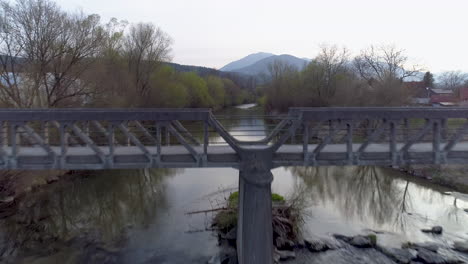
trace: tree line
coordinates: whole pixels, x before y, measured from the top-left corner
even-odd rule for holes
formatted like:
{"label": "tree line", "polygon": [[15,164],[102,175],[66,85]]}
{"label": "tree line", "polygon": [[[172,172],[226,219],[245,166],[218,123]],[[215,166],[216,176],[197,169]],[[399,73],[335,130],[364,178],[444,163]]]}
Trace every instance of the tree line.
{"label": "tree line", "polygon": [[324,46],[320,48],[319,54],[304,69],[300,71],[295,68],[280,62],[275,62],[270,65],[269,70],[272,80],[262,88],[266,96],[259,101],[269,110],[287,111],[288,107],[295,106],[321,107],[332,106],[400,106],[408,103],[409,96],[403,84],[405,79],[416,76],[420,72],[420,68],[416,65],[408,66],[409,60],[404,51],[392,46],[372,46],[364,50],[357,56],[351,58],[350,53],[347,49],[336,46]]}
{"label": "tree line", "polygon": [[257,101],[269,111],[287,111],[289,107],[300,106],[316,107],[339,106],[403,106],[411,104],[411,99],[413,95],[405,82],[421,82],[424,87],[454,90],[455,94],[459,88],[468,87],[468,74],[460,71],[444,71],[435,78],[433,74],[427,71],[423,75],[423,67],[413,64],[403,50],[393,45],[384,45],[372,46],[363,50],[356,56],[352,57],[348,49],[334,45],[322,45],[318,54],[302,71],[279,61],[273,62],[269,67],[269,74],[272,80],[260,88],[264,96]]}
{"label": "tree line", "polygon": [[214,75],[201,76],[193,72],[179,72],[167,64],[171,59],[171,47],[173,42],[170,36],[160,28],[150,23],[131,24],[113,18],[107,23],[102,23],[99,15],[67,12],[50,0],[18,0],[13,3],[4,0],[0,0],[0,106],[5,107],[121,107],[208,107],[217,108],[242,103],[248,99],[249,93],[230,78]]}

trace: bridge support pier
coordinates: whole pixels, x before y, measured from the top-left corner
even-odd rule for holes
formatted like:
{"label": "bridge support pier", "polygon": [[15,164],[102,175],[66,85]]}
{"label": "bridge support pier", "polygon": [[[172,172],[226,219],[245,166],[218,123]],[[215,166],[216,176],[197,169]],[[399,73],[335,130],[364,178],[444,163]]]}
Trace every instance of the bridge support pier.
{"label": "bridge support pier", "polygon": [[238,260],[240,264],[273,264],[273,239],[272,216],[271,184],[273,180],[273,176],[270,170],[271,154],[267,152],[255,151],[242,156],[242,161],[239,170],[239,195],[238,218],[237,241],[237,248]]}

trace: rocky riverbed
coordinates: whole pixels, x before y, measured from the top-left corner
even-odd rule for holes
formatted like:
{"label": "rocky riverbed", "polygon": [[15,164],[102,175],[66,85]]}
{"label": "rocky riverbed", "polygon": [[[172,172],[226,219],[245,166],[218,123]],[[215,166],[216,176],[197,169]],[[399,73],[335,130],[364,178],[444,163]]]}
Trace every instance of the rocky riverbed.
{"label": "rocky riverbed", "polygon": [[[286,246],[282,247],[275,246],[274,259],[275,263],[306,264],[323,264],[327,263],[360,264],[415,264],[419,263],[430,264],[445,264],[468,263],[468,241],[462,241],[456,242],[452,245],[432,243],[406,243],[399,248],[381,246],[378,241],[378,234],[372,233],[364,235],[348,236],[337,234],[326,237],[314,237],[306,238],[295,243],[291,241]],[[237,263],[235,250],[233,240],[236,240],[233,232],[229,238],[223,238],[220,242],[223,248],[220,253],[209,260],[208,264],[232,264]]]}

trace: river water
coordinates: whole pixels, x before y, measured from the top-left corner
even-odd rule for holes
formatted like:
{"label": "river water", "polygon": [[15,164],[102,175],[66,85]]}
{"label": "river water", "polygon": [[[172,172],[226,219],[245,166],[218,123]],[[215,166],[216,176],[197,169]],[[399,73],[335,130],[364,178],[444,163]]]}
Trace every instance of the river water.
{"label": "river water", "polygon": [[[205,263],[219,251],[216,235],[209,230],[212,213],[186,214],[195,211],[221,207],[229,193],[236,190],[238,182],[238,172],[234,169],[185,169],[126,170],[94,172],[74,180],[52,184],[21,199],[16,214],[0,220],[0,263]],[[468,214],[464,211],[468,206],[468,202],[444,194],[448,189],[407,178],[399,172],[387,168],[369,167],[318,167],[312,168],[292,167],[273,169],[274,179],[272,190],[287,197],[301,193],[307,202],[305,220],[302,229],[305,236],[326,236],[336,233],[350,235],[366,233],[370,230],[379,231],[378,243],[387,246],[400,246],[402,242],[435,242],[449,246],[456,240],[468,241]],[[227,119],[221,121],[225,126],[239,137],[246,139],[245,129],[264,125],[263,119],[247,119],[235,121]],[[242,106],[220,114],[236,114],[246,116],[260,113],[250,106]],[[421,228],[429,228],[438,225],[444,227],[444,235],[438,236],[422,233]]]}

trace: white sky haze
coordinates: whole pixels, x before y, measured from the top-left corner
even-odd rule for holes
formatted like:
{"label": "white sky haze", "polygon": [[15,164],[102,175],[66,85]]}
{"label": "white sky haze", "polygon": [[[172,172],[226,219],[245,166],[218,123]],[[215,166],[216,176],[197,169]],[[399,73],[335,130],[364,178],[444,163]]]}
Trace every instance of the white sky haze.
{"label": "white sky haze", "polygon": [[266,1],[242,0],[113,0],[57,0],[57,4],[70,11],[81,9],[85,12],[99,14],[104,22],[113,17],[131,22],[151,22],[160,27],[173,38],[173,61],[177,63],[219,68],[232,61],[253,53],[262,51],[278,54],[289,54],[299,57],[313,58],[317,54],[318,46],[323,43],[344,45],[355,53],[372,44],[393,44],[402,49],[418,64],[433,72],[452,70],[468,71],[468,0],[394,0],[390,1],[368,0],[292,0],[284,1],[272,0]]}

